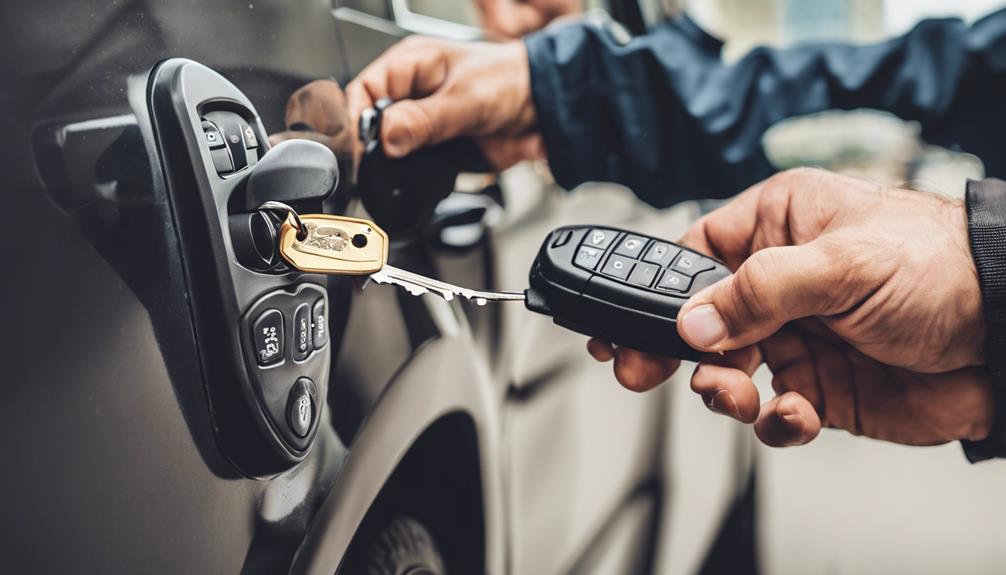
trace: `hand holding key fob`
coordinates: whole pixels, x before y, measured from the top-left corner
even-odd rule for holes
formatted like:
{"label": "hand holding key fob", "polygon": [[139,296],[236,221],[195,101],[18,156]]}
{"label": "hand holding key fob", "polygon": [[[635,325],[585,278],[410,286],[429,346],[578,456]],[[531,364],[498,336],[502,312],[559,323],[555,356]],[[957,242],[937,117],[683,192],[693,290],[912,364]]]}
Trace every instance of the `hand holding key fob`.
{"label": "hand holding key fob", "polygon": [[608,227],[571,226],[554,230],[544,241],[530,271],[526,305],[530,310],[552,316],[557,325],[623,346],[659,355],[694,360],[700,355],[679,337],[676,326],[677,313],[691,295],[731,274],[724,264],[668,241]]}

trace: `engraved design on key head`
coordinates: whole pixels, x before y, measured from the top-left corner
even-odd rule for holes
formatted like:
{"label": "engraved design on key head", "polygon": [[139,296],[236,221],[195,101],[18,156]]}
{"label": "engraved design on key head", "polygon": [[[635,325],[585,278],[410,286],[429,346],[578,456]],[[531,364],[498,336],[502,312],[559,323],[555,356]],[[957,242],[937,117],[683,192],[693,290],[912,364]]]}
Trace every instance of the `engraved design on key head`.
{"label": "engraved design on key head", "polygon": [[345,231],[337,227],[321,226],[313,222],[305,222],[305,228],[308,235],[307,239],[300,243],[294,243],[292,248],[307,252],[307,248],[314,248],[324,251],[332,251],[341,252],[349,242],[349,236]]}
{"label": "engraved design on key head", "polygon": [[298,239],[297,225],[288,217],[280,228],[280,253],[286,261],[296,268],[306,272],[346,275],[368,275],[380,271],[384,266],[387,257],[389,240],[386,233],[370,221],[350,217],[322,214],[300,215],[304,233],[303,239]]}

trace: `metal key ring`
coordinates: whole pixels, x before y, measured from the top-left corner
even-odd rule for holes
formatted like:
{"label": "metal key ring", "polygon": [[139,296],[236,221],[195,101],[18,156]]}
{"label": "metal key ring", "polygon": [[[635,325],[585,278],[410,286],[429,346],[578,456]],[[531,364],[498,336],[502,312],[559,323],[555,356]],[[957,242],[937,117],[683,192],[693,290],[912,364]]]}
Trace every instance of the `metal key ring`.
{"label": "metal key ring", "polygon": [[276,201],[266,201],[257,208],[258,211],[271,211],[285,214],[285,216],[293,221],[292,225],[297,232],[297,239],[301,240],[305,239],[307,235],[307,231],[298,213],[290,206],[282,202]]}

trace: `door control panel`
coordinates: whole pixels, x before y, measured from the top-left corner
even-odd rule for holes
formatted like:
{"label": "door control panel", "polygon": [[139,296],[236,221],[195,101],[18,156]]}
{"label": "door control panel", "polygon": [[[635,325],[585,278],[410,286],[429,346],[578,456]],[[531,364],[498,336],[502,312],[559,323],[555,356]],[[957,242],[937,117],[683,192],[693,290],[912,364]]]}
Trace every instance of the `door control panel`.
{"label": "door control panel", "polygon": [[[329,354],[326,341],[317,346],[312,334],[317,331],[327,332],[326,291],[315,284],[302,283],[289,290],[281,290],[264,295],[247,310],[242,321],[244,335],[245,359],[255,390],[274,430],[288,446],[297,451],[306,450],[309,435],[317,421],[314,406],[318,404],[316,381],[326,378]],[[296,417],[291,416],[294,403],[298,403]],[[320,309],[319,314],[312,314],[312,309]],[[304,401],[309,401],[310,405],[306,407]]]}
{"label": "door control panel", "polygon": [[255,209],[266,200],[284,201],[304,212],[322,211],[322,202],[338,185],[338,163],[327,147],[311,141],[289,141],[271,148],[253,104],[234,85],[213,70],[187,59],[165,60],[149,76],[148,104],[166,181],[196,328],[195,342],[201,363],[209,409],[220,449],[242,476],[269,477],[294,466],[310,453],[326,403],[331,357],[329,330],[327,279],[321,275],[296,273],[283,264],[277,254],[275,221]]}

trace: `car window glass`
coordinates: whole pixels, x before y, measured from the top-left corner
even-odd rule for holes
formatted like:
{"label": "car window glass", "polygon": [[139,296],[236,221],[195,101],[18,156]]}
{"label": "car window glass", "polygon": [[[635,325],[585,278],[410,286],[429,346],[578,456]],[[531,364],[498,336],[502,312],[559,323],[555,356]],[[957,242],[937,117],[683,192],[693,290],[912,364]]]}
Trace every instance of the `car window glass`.
{"label": "car window glass", "polygon": [[407,7],[413,13],[445,21],[476,27],[481,26],[475,0],[406,0]]}

